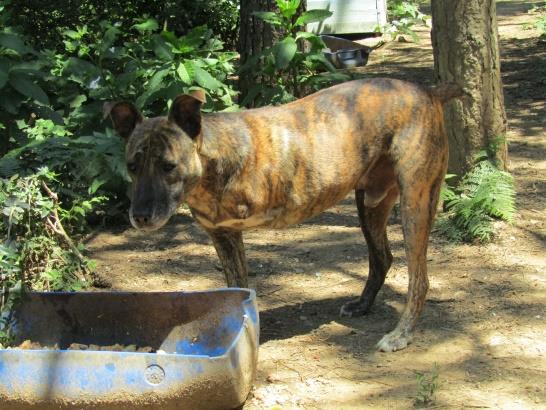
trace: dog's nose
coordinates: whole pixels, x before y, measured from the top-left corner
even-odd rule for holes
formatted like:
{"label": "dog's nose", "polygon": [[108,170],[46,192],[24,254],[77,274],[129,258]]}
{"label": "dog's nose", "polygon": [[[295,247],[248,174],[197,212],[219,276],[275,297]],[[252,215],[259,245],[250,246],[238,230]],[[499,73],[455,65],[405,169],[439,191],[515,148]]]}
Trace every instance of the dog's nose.
{"label": "dog's nose", "polygon": [[141,226],[148,224],[151,219],[151,215],[146,213],[133,213],[133,218],[136,223]]}

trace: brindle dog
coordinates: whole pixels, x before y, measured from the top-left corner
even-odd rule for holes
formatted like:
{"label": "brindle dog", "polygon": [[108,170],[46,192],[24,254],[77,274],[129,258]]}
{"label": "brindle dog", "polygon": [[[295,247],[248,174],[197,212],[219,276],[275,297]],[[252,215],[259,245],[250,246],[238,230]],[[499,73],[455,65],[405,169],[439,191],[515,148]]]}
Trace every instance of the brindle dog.
{"label": "brindle dog", "polygon": [[202,91],[176,97],[168,116],[145,119],[132,104],[124,102],[108,104],[105,109],[118,133],[125,140],[127,166],[133,182],[130,216],[133,226],[141,230],[155,230],[163,226],[183,201],[187,202],[195,218],[209,234],[219,256],[229,286],[247,287],[247,268],[241,231],[258,227],[281,228],[301,222],[334,205],[354,189],[360,222],[369,250],[369,274],[362,296],[341,307],[341,316],[356,316],[368,313],[393,261],[386,234],[387,218],[399,196],[409,275],[408,301],[397,327],[380,340],[378,348],[384,351],[394,351],[405,348],[411,339],[411,332],[423,307],[428,286],[426,259],[428,238],[448,160],[448,145],[443,122],[443,103],[463,93],[457,85],[445,85],[428,90],[407,82],[387,79],[374,79],[349,82],[326,89],[289,104],[231,113],[201,114],[200,107],[206,101]]}

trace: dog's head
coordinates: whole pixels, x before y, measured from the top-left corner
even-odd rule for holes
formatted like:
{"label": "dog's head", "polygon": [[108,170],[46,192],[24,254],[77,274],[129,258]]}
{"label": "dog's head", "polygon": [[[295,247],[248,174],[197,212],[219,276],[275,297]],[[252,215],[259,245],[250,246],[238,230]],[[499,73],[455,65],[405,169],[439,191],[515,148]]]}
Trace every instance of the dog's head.
{"label": "dog's head", "polygon": [[167,117],[144,118],[135,106],[128,102],[109,103],[105,104],[105,115],[109,115],[117,132],[125,140],[126,163],[132,182],[130,216],[131,223],[135,228],[143,230],[155,230],[161,228],[184,200],[185,196],[198,182],[202,173],[201,164],[197,150],[197,141],[201,131],[201,106],[205,101],[205,95],[201,90],[188,95],[180,95],[174,101]]}

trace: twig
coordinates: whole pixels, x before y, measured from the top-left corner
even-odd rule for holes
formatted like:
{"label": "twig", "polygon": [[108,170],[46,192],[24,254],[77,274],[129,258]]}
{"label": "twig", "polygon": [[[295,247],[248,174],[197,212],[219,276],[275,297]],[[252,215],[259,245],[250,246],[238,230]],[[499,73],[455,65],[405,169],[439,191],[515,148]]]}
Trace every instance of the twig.
{"label": "twig", "polygon": [[299,371],[287,365],[281,360],[275,360],[273,361],[277,364],[280,364],[286,368],[298,374],[299,378],[301,382],[305,382],[304,381],[303,377]]}
{"label": "twig", "polygon": [[277,288],[268,292],[266,292],[259,294],[259,297],[263,297],[271,295],[284,288],[282,286],[278,286]]}
{"label": "twig", "polygon": [[[87,267],[85,259],[66,232],[61,222],[56,208],[55,207],[46,219],[47,226],[55,233],[63,239],[72,252],[77,258],[79,260],[82,270],[81,274],[77,269],[75,272],[76,277],[81,281],[86,282],[93,283],[92,274]],[[58,202],[58,195],[51,190],[43,180],[42,182],[42,186],[47,195],[57,204]]]}

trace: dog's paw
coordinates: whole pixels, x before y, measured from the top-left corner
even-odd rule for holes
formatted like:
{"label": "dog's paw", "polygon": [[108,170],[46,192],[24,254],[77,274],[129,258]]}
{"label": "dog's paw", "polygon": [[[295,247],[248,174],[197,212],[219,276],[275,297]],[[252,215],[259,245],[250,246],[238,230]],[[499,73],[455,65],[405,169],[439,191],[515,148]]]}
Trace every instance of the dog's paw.
{"label": "dog's paw", "polygon": [[367,313],[369,309],[368,303],[363,302],[360,298],[355,300],[347,302],[343,305],[340,310],[340,317],[352,317],[361,316]]}
{"label": "dog's paw", "polygon": [[395,329],[395,330],[387,334],[378,342],[376,346],[378,350],[385,352],[392,352],[404,349],[411,343],[411,335],[405,333]]}

